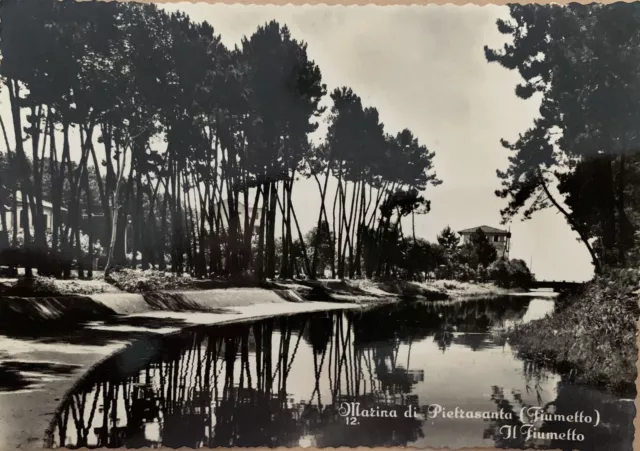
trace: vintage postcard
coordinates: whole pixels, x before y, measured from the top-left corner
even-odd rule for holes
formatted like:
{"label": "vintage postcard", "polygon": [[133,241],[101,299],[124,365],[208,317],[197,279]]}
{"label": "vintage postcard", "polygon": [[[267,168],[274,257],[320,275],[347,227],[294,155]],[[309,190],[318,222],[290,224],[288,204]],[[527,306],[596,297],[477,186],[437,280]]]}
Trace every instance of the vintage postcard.
{"label": "vintage postcard", "polygon": [[632,451],[634,442],[640,278],[640,3],[545,5],[415,5],[411,6],[249,5],[33,0],[4,0],[0,10],[0,450],[53,448],[368,447],[547,449],[590,451]]}

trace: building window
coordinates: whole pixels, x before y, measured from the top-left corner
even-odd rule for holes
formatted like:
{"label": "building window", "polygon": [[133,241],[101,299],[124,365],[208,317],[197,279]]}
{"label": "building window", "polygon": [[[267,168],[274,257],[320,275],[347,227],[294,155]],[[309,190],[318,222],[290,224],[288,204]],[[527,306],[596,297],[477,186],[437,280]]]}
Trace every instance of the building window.
{"label": "building window", "polygon": [[498,236],[494,236],[494,242],[498,242],[499,241],[499,237]]}

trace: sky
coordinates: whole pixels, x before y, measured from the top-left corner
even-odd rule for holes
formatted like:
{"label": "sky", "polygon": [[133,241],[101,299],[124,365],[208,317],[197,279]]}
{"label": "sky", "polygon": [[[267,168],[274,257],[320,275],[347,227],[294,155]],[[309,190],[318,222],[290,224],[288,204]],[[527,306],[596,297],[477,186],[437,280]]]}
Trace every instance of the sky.
{"label": "sky", "polygon": [[[361,97],[365,106],[377,107],[386,131],[394,133],[408,127],[435,155],[435,169],[443,184],[427,190],[426,195],[431,201],[431,213],[416,217],[416,234],[432,241],[447,224],[456,230],[482,225],[500,227],[500,210],[506,203],[493,193],[501,186],[495,170],[507,168],[509,152],[501,146],[500,139],[514,140],[531,125],[538,113],[539,99],[523,100],[516,97],[514,88],[519,81],[518,74],[484,60],[484,44],[496,49],[505,43],[505,37],[498,32],[495,23],[498,18],[508,18],[508,10],[505,6],[447,5],[407,6],[315,6],[234,5],[195,3],[161,4],[166,11],[183,11],[196,21],[207,20],[229,48],[238,45],[243,36],[251,35],[259,25],[274,19],[289,27],[293,37],[308,43],[308,54],[320,68],[329,92],[337,87],[349,86]],[[593,272],[588,253],[561,216],[553,209],[534,214],[531,220],[524,222],[517,218],[504,228],[510,228],[512,235],[511,257],[524,259],[539,279],[566,280],[584,280],[590,278]],[[296,184],[293,200],[303,231],[315,226],[321,199],[314,181],[299,180]],[[324,123],[318,133],[326,131]]]}
{"label": "sky", "polygon": [[[362,98],[364,105],[377,107],[386,132],[394,134],[406,127],[435,154],[434,165],[442,184],[427,190],[426,197],[432,201],[430,214],[415,216],[416,235],[432,241],[447,224],[457,230],[483,225],[510,229],[512,233],[511,257],[526,260],[539,280],[587,280],[593,272],[588,253],[560,214],[552,209],[536,213],[532,219],[524,222],[517,217],[509,225],[501,226],[500,210],[507,202],[493,194],[501,185],[495,170],[506,169],[510,152],[501,146],[500,139],[514,140],[531,126],[538,113],[539,99],[522,100],[515,96],[515,86],[520,80],[517,73],[486,62],[483,47],[499,48],[506,42],[495,26],[497,18],[508,19],[508,10],[505,6],[447,5],[408,6],[238,5],[195,3],[165,3],[158,6],[168,11],[183,11],[195,21],[208,21],[227,47],[238,45],[243,36],[251,35],[259,25],[274,19],[288,26],[294,38],[307,43],[309,56],[320,68],[329,92],[338,87],[349,86]],[[300,179],[295,185],[293,201],[301,228],[305,232],[315,226],[320,205],[320,197],[315,181]],[[6,122],[9,116],[6,98],[1,100],[0,111]],[[324,122],[317,132],[318,137],[327,131]],[[329,105],[327,96],[323,105]]]}

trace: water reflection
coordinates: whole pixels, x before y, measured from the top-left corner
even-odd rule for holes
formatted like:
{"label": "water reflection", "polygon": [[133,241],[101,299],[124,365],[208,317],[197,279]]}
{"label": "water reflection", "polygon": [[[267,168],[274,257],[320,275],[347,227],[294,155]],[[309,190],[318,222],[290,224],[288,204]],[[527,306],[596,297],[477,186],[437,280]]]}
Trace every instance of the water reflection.
{"label": "water reflection", "polygon": [[[427,411],[429,404],[479,411],[509,410],[517,413],[523,405],[545,406],[553,402],[559,411],[610,406],[610,426],[600,428],[599,435],[585,430],[590,446],[573,446],[583,450],[602,449],[596,446],[623,430],[632,415],[613,397],[584,387],[586,394],[530,363],[518,360],[495,330],[507,324],[547,313],[552,301],[532,302],[525,298],[504,298],[491,300],[448,303],[412,303],[389,305],[370,311],[308,314],[268,319],[248,324],[200,328],[174,336],[140,341],[95,369],[62,404],[49,432],[49,447],[136,447],[371,446],[479,446],[564,448],[563,444],[508,440],[499,432],[504,422],[496,421],[429,418]],[[342,402],[360,402],[360,408],[396,412],[396,417],[359,418],[358,424],[350,424],[338,413]],[[422,415],[404,417],[409,407]],[[622,450],[627,438],[617,437]]]}

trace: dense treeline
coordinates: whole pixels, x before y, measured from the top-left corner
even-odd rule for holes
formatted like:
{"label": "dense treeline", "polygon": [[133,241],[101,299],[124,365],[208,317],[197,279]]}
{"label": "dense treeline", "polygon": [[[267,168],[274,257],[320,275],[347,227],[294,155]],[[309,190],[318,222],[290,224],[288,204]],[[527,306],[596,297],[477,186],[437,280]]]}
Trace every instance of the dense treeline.
{"label": "dense treeline", "polygon": [[[640,154],[639,149],[640,87],[640,7],[637,3],[618,3],[614,5],[510,5],[511,19],[497,23],[500,32],[512,38],[512,42],[500,50],[485,49],[487,59],[519,73],[524,81],[516,87],[516,95],[525,99],[537,95],[541,97],[540,117],[515,143],[502,142],[514,152],[507,171],[497,173],[503,181],[503,189],[496,193],[510,202],[503,212],[506,221],[522,211],[526,218],[541,208],[552,207],[563,215],[589,251],[597,274],[613,268],[638,265],[640,256],[637,236],[640,226]],[[556,186],[561,197],[554,193]]]}
{"label": "dense treeline", "polygon": [[[69,276],[74,261],[81,276],[99,256],[108,271],[117,266],[154,267],[202,277],[250,275],[262,279],[276,276],[412,278],[460,260],[442,260],[442,247],[417,238],[414,230],[403,230],[403,219],[431,209],[424,190],[440,183],[433,170],[433,153],[407,129],[393,135],[385,130],[376,108],[364,106],[359,96],[346,86],[328,92],[319,67],[308,57],[306,44],[293,38],[286,27],[274,22],[264,24],[232,50],[225,47],[208,23],[197,23],[180,13],[169,14],[152,5],[40,0],[11,0],[0,9],[2,95],[8,99],[10,118],[0,118],[2,161],[0,200],[10,211],[0,217],[0,228],[6,232],[19,207],[29,211],[33,219],[3,235],[4,247],[24,249],[27,274],[33,264],[41,274]],[[502,50],[485,49],[487,59],[519,72],[523,79],[515,93],[522,98],[541,96],[540,118],[514,142],[502,144],[515,152],[506,171],[497,171],[504,187],[496,193],[509,201],[502,213],[506,222],[522,212],[526,218],[541,208],[555,207],[578,234],[591,255],[597,273],[639,262],[638,244],[640,168],[637,125],[640,53],[637,49],[639,13],[637,4],[614,5],[510,6],[511,20],[498,22],[498,30],[512,39]],[[319,211],[313,212],[316,228],[303,231],[293,199],[298,179],[314,180],[321,201]],[[328,117],[328,131],[321,141],[311,139],[325,113]],[[484,271],[488,265],[474,257],[467,273]],[[44,203],[52,203],[52,226],[45,225]],[[325,96],[331,99],[329,112],[320,104]]]}
{"label": "dense treeline", "polygon": [[[233,50],[225,47],[208,23],[197,23],[180,13],[169,14],[152,5],[39,0],[14,0],[4,3],[0,11],[3,90],[9,99],[11,118],[0,122],[4,147],[0,200],[15,215],[19,205],[34,218],[4,235],[6,246],[28,250],[25,264],[28,275],[34,266],[41,275],[69,276],[74,260],[82,278],[87,265],[103,253],[107,273],[119,265],[154,267],[201,276],[238,276],[250,274],[260,279],[302,273],[314,277],[330,270],[332,276],[391,276],[394,264],[384,251],[406,241],[400,219],[430,209],[423,190],[438,183],[432,164],[434,155],[407,129],[393,136],[385,131],[375,108],[365,106],[349,87],[333,90],[328,134],[320,146],[309,139],[325,109],[319,104],[327,92],[319,67],[308,57],[306,44],[293,38],[287,28],[274,21],[260,27]],[[299,177],[315,178],[322,202],[312,240],[302,232],[292,198]],[[47,227],[42,205],[51,201],[53,226]],[[331,198],[327,187],[331,177],[337,181],[337,189]],[[10,214],[2,216],[2,231],[9,231]]]}
{"label": "dense treeline", "polygon": [[487,58],[520,73],[522,80],[515,93],[522,98],[541,97],[540,117],[515,143],[502,143],[514,152],[507,171],[497,173],[503,180],[503,189],[496,194],[510,201],[502,214],[508,219],[522,210],[526,218],[541,208],[551,207],[564,217],[590,252],[597,276],[582,289],[558,298],[554,314],[533,322],[508,334],[511,345],[521,354],[564,372],[567,380],[609,387],[635,397],[636,366],[638,351],[635,338],[637,334],[640,249],[638,234],[640,230],[640,95],[640,5],[636,3],[594,4],[587,5],[572,4],[568,6],[510,5],[511,20],[498,22],[498,30],[514,40],[500,51],[485,49]]}
{"label": "dense treeline", "polygon": [[[382,241],[382,248],[373,240],[363,242],[364,270],[362,274],[368,278],[423,281],[427,278],[447,279],[468,282],[492,282],[506,288],[528,288],[535,279],[525,262],[519,259],[509,260],[508,253],[504,251],[499,252],[486,234],[479,228],[471,236],[469,242],[462,243],[459,235],[448,226],[439,233],[435,242],[430,242],[421,237],[406,238],[390,232],[391,237]],[[321,228],[314,228],[306,235],[306,242],[311,243],[314,248],[305,250],[299,241],[294,241],[293,254],[293,263],[295,268],[303,268],[305,258],[311,260],[317,251],[316,257],[320,268],[330,268],[333,254],[330,236],[330,230],[325,223]],[[279,263],[282,256],[282,240],[277,240],[276,245],[276,258]],[[375,263],[383,262],[384,273],[377,272]],[[377,253],[384,252],[384,260]],[[296,272],[295,276],[302,276],[301,272]],[[325,231],[323,236],[318,230]]]}

